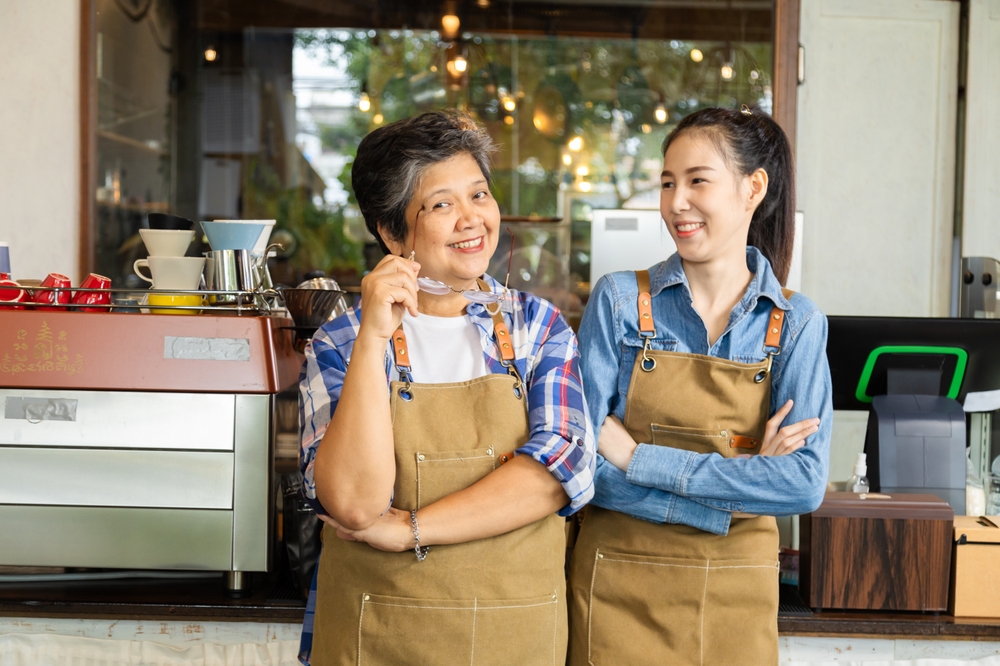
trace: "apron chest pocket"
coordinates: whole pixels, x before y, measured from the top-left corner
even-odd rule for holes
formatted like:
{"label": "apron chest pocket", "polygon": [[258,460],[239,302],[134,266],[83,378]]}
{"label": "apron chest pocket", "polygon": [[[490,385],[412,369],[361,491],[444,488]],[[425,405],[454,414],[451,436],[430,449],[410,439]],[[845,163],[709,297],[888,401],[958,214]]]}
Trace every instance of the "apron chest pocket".
{"label": "apron chest pocket", "polygon": [[714,430],[652,424],[651,428],[654,445],[665,446],[700,453],[718,453],[726,457],[731,457],[728,444],[729,435],[728,431],[719,429]]}
{"label": "apron chest pocket", "polygon": [[420,452],[416,454],[417,509],[422,508],[448,495],[473,485],[495,469],[496,461],[493,449],[484,448],[477,450],[467,451],[426,453]]}
{"label": "apron chest pocket", "polygon": [[530,666],[556,666],[556,635],[559,601],[555,594],[543,597],[513,600],[431,600],[364,594],[359,625],[359,665],[432,664],[445,666],[474,664],[484,666],[515,664]]}

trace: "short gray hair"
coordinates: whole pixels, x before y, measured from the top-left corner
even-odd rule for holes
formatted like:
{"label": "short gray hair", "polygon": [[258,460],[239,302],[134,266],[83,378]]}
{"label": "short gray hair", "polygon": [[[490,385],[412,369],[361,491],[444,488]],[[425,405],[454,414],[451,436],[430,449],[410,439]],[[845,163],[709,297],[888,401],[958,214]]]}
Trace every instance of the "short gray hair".
{"label": "short gray hair", "polygon": [[427,167],[465,152],[477,162],[489,186],[491,182],[491,155],[497,149],[488,133],[477,125],[468,114],[452,110],[428,112],[416,117],[401,120],[374,130],[361,140],[352,168],[352,186],[367,228],[376,238],[383,251],[388,254],[389,250],[379,235],[380,226],[392,240],[403,241],[407,234],[405,212],[414,194],[419,178]]}

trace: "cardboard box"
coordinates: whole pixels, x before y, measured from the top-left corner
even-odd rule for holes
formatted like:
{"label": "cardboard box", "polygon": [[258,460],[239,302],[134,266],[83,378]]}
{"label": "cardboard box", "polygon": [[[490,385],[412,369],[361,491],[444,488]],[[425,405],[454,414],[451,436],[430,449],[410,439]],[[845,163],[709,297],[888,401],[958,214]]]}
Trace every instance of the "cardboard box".
{"label": "cardboard box", "polygon": [[956,617],[1000,617],[1000,521],[997,516],[982,517],[966,516],[955,516],[954,533],[955,540],[951,592],[949,610]]}

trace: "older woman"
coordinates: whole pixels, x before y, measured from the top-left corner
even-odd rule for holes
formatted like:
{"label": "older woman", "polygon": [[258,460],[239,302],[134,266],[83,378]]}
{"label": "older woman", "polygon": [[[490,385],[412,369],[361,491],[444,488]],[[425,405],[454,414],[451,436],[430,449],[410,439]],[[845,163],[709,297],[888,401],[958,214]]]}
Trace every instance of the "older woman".
{"label": "older woman", "polygon": [[367,225],[388,255],[362,280],[362,304],[320,329],[307,349],[302,387],[302,465],[309,492],[325,513],[324,546],[318,569],[312,664],[428,664],[432,663],[551,664],[564,661],[567,636],[564,572],[564,519],[591,499],[595,448],[583,397],[575,336],[554,306],[528,293],[509,291],[484,273],[497,244],[500,222],[499,206],[490,193],[490,138],[466,116],[436,111],[378,128],[362,141],[351,173],[356,196]]}

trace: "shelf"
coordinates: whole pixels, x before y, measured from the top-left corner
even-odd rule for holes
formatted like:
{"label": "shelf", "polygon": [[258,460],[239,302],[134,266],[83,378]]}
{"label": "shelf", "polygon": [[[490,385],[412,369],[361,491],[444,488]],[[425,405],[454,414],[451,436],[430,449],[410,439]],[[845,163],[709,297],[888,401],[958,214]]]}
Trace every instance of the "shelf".
{"label": "shelf", "polygon": [[136,204],[116,204],[106,201],[96,201],[96,206],[104,208],[118,210],[129,212],[145,213],[154,212],[169,212],[169,203],[165,202],[151,202]]}
{"label": "shelf", "polygon": [[522,223],[558,223],[562,221],[562,217],[521,216],[501,215],[501,222]]}
{"label": "shelf", "polygon": [[127,146],[149,153],[159,156],[169,156],[169,152],[151,146],[144,142],[112,132],[104,130],[97,130],[97,136],[103,139]]}

